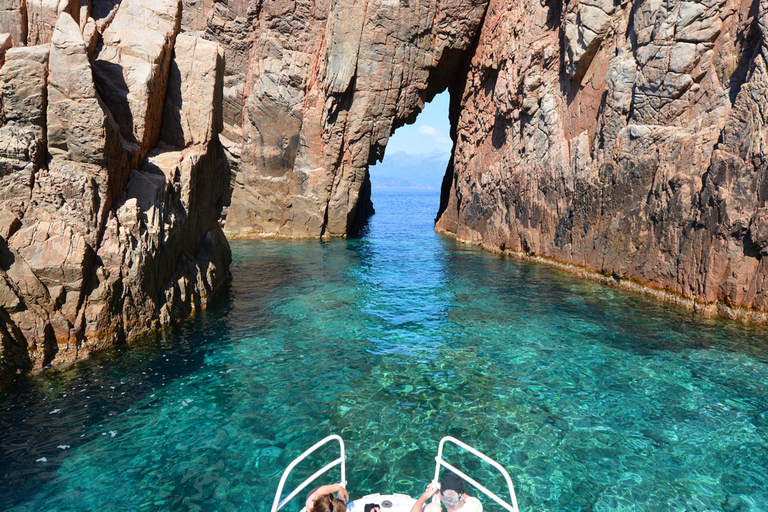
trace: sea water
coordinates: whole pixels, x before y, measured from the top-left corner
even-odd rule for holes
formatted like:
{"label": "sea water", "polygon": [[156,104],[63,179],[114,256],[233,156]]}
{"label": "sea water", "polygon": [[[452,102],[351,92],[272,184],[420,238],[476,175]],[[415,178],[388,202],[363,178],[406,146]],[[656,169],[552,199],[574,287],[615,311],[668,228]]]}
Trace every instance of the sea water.
{"label": "sea water", "polygon": [[[340,434],[346,440],[348,489],[352,498],[376,491],[419,495],[434,474],[437,443],[445,435],[455,436],[498,460],[511,473],[521,510],[669,511],[768,510],[768,329],[699,316],[640,295],[586,281],[548,267],[489,254],[434,234],[433,221],[439,198],[436,191],[373,191],[377,212],[359,239],[326,241],[233,241],[232,285],[208,311],[161,333],[95,356],[75,365],[16,380],[0,397],[0,510],[269,510],[283,469],[301,452],[329,433]],[[446,457],[504,497],[503,479],[476,459],[447,449]],[[294,486],[335,455],[330,447],[300,466],[288,484]],[[297,511],[304,493],[286,509]],[[487,510],[500,510],[489,500],[484,500]]]}

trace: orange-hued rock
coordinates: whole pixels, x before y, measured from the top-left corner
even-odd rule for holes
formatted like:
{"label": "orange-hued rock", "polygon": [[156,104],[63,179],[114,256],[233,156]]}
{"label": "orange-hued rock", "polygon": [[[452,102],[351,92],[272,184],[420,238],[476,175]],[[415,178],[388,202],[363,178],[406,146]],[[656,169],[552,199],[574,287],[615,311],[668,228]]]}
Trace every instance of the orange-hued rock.
{"label": "orange-hued rock", "polygon": [[[114,3],[104,16],[105,4],[96,5],[105,34],[92,61],[83,32],[91,43],[100,41],[94,18],[80,25],[68,10],[59,12],[47,44],[8,49],[0,73],[0,178],[4,193],[0,199],[0,382],[14,372],[74,360],[108,344],[154,327],[166,326],[203,307],[229,277],[230,250],[218,224],[230,179],[230,167],[217,135],[221,130],[223,59],[217,43],[183,35],[174,50],[180,19],[179,2],[131,2]],[[39,18],[34,27],[38,35],[48,30],[47,18]],[[162,125],[169,129],[166,140],[158,143]]]}
{"label": "orange-hued rock", "polygon": [[7,33],[0,33],[0,67],[4,63],[5,55],[8,49],[10,49],[13,45],[12,38],[11,34]]}
{"label": "orange-hued rock", "polygon": [[162,140],[170,145],[182,148],[197,144],[207,144],[222,131],[222,100],[221,96],[224,67],[224,55],[221,46],[217,43],[180,33],[176,40],[173,62],[171,66],[168,89],[166,94],[161,133]]}
{"label": "orange-hued rock", "polygon": [[533,254],[664,290],[701,302],[768,311],[768,269],[762,255],[768,245],[765,228],[766,176],[766,99],[766,3],[718,0],[673,3],[580,1],[568,3],[563,17],[553,6],[493,0],[456,102],[456,146],[438,228],[460,238],[496,248]]}
{"label": "orange-hued rock", "polygon": [[[236,39],[249,57],[244,81],[233,84],[234,109],[225,116],[225,138],[231,134],[236,176],[224,231],[238,236],[342,236],[369,210],[367,166],[381,157],[393,128],[412,120],[427,98],[447,87],[451,93],[451,116],[455,146],[445,183],[437,229],[500,250],[527,253],[666,291],[701,302],[768,311],[763,255],[768,253],[765,101],[766,1],[710,0],[674,3],[585,0],[565,3],[483,2],[398,2],[354,0],[314,3],[259,3],[232,0],[212,6],[205,36],[219,40],[230,54]],[[236,38],[237,19],[252,24],[251,38]],[[239,84],[246,86],[239,104]]]}
{"label": "orange-hued rock", "polygon": [[48,46],[11,48],[6,52],[5,62],[0,70],[0,119],[3,124],[0,128],[0,186],[4,192],[0,200],[0,208],[13,213],[15,217],[22,218],[29,203],[35,173],[44,162],[46,157],[45,138],[46,84],[49,50]]}
{"label": "orange-hued rock", "polygon": [[0,34],[7,33],[11,35],[14,46],[25,46],[27,41],[27,17],[26,0],[0,0]]}
{"label": "orange-hued rock", "polygon": [[79,23],[80,15],[80,0],[24,0],[24,8],[26,12],[27,24],[26,44],[30,46],[46,44],[50,42],[60,14],[65,13],[73,17],[76,23]]}
{"label": "orange-hued rock", "polygon": [[119,6],[113,20],[103,32],[101,44],[97,47],[92,63],[98,91],[102,99],[108,104],[125,140],[136,145],[139,160],[143,159],[158,141],[162,119],[162,113],[174,42],[180,28],[181,0],[124,0]]}
{"label": "orange-hued rock", "polygon": [[94,2],[0,0],[0,39],[0,108],[0,377],[13,371],[73,359],[111,340],[170,323],[203,306],[228,276],[229,250],[224,236],[343,237],[371,212],[368,166],[381,159],[394,128],[414,121],[425,102],[448,88],[454,150],[444,181],[437,230],[494,250],[527,254],[586,272],[661,290],[695,303],[720,304],[767,319],[768,313],[768,133],[767,0],[517,2],[510,0],[393,1],[389,0],[106,0]]}
{"label": "orange-hued rock", "polygon": [[104,165],[106,156],[119,150],[121,144],[119,130],[115,122],[98,96],[92,75],[87,49],[78,25],[68,13],[61,13],[52,37],[47,88],[47,139],[48,151],[52,158],[93,164]]}
{"label": "orange-hued rock", "polygon": [[[388,139],[395,127],[414,120],[426,101],[451,83],[460,66],[462,52],[467,51],[482,21],[487,3],[463,0],[442,0],[434,2],[403,2],[356,0],[320,2],[301,1],[265,3],[255,19],[248,72],[244,82],[245,114],[242,119],[242,149],[232,199],[227,211],[225,232],[235,235],[270,235],[290,237],[344,236],[355,223],[371,213],[368,165],[381,158]],[[227,25],[209,23],[209,33],[218,38],[217,28]],[[230,13],[246,2],[227,2]],[[224,9],[214,7],[215,21]],[[228,32],[220,40],[225,46]]]}

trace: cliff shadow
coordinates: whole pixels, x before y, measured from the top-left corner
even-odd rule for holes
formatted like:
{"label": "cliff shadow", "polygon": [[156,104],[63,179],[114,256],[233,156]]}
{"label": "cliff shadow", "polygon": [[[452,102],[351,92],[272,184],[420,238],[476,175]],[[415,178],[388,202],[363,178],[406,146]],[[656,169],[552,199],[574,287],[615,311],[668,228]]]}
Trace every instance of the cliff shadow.
{"label": "cliff shadow", "polygon": [[185,147],[185,142],[184,133],[181,121],[181,114],[183,106],[183,96],[181,87],[182,83],[182,77],[176,61],[174,50],[170,65],[168,82],[163,110],[160,136],[161,140],[170,145],[181,148]]}
{"label": "cliff shadow", "polygon": [[123,74],[124,69],[122,65],[103,60],[98,60],[98,55],[104,45],[100,44],[95,53],[96,57],[92,62],[92,67],[94,82],[99,96],[102,100],[118,125],[123,138],[130,143],[139,144],[133,132],[134,122],[133,115],[128,101],[129,89]]}
{"label": "cliff shadow", "polygon": [[[233,307],[232,290],[228,287],[214,299],[208,310],[158,333],[154,333],[96,352],[70,366],[45,369],[40,373],[18,375],[0,389],[0,428],[4,433],[0,459],[0,471],[5,477],[0,486],[0,509],[4,510],[24,504],[46,490],[46,486],[57,478],[57,472],[77,448],[99,440],[112,427],[109,423],[132,409],[139,411],[157,407],[161,399],[154,395],[173,383],[193,377],[209,364],[210,355],[229,343],[230,323],[226,316]],[[264,286],[259,292],[268,293]],[[0,330],[3,322],[0,314]]]}

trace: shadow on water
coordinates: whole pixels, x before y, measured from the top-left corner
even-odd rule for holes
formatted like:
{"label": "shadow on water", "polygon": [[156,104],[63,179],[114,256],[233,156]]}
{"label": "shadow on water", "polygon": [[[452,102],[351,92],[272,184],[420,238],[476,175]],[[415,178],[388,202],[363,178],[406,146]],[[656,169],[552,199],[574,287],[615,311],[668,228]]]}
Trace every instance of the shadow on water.
{"label": "shadow on water", "polygon": [[3,482],[0,488],[0,509],[28,499],[50,479],[54,477],[58,466],[67,456],[69,452],[105,434],[98,427],[112,417],[122,414],[163,386],[193,373],[201,367],[207,352],[226,342],[226,311],[230,308],[229,291],[225,291],[208,310],[187,321],[156,334],[148,335],[134,341],[99,352],[68,367],[49,369],[40,374],[20,376],[3,389],[0,395],[0,430],[2,434],[0,453],[0,473]]}
{"label": "shadow on water", "polygon": [[[264,258],[257,261],[238,261],[233,269],[235,273],[264,276],[262,278],[241,280],[228,286],[209,308],[190,319],[169,328],[93,354],[88,358],[69,366],[48,369],[39,374],[19,376],[5,386],[0,394],[0,477],[0,510],[28,500],[51,479],[56,477],[56,470],[72,451],[105,435],[114,435],[102,426],[118,416],[137,407],[151,407],[154,394],[170,384],[195,374],[204,366],[208,355],[229,345],[233,337],[258,329],[266,321],[260,313],[261,302],[276,289],[293,284],[302,279],[301,269],[290,261],[280,258]],[[250,306],[245,311],[234,307],[235,302],[244,298]]]}

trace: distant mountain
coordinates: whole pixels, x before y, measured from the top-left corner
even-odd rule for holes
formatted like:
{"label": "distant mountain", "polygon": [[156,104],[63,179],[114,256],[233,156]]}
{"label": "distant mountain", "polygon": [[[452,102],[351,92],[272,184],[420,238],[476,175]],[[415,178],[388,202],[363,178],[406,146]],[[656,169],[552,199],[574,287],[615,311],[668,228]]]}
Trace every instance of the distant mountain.
{"label": "distant mountain", "polygon": [[407,154],[403,152],[399,152],[391,154],[387,154],[382,162],[370,168],[371,183],[373,188],[405,188],[440,189],[450,156],[448,152],[437,152],[415,155]]}

